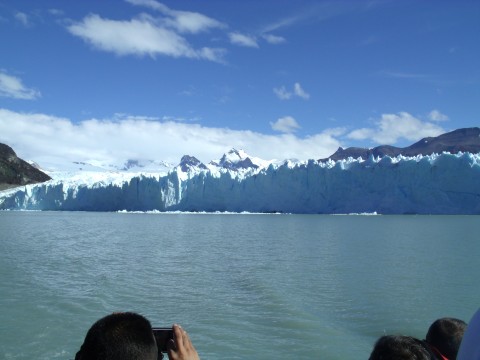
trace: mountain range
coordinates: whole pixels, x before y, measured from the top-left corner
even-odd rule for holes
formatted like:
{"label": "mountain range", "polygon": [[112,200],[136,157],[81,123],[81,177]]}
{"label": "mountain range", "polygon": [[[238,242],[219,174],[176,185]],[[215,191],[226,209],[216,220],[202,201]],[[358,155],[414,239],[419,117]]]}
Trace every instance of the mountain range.
{"label": "mountain range", "polygon": [[340,147],[335,153],[328,158],[319,160],[324,161],[329,159],[334,161],[346,159],[350,157],[366,159],[371,156],[378,157],[388,156],[393,157],[400,155],[406,156],[429,155],[436,153],[448,152],[454,154],[459,152],[480,153],[480,127],[474,127],[472,128],[465,128],[456,130],[434,137],[427,137],[407,147],[402,148],[386,145],[375,147],[371,149],[354,147],[344,149]]}
{"label": "mountain range", "polygon": [[[479,128],[459,130],[433,138],[426,138],[406,148],[382,147],[374,149],[340,149],[335,156],[344,159],[304,160],[266,161],[249,155],[242,150],[232,149],[217,160],[204,164],[194,157],[185,155],[177,166],[154,161],[131,161],[119,166],[79,163],[80,168],[73,172],[51,172],[52,180],[0,191],[0,210],[126,211],[187,212],[226,212],[324,214],[480,214],[480,159]],[[12,159],[12,150],[5,147],[8,158]],[[392,156],[382,156],[387,149]],[[452,154],[448,151],[463,151]],[[436,154],[424,155],[432,151]],[[22,162],[14,157],[15,162]]]}
{"label": "mountain range", "polygon": [[[320,162],[345,160],[349,158],[365,160],[372,156],[381,158],[385,156],[394,157],[401,155],[409,157],[414,156],[446,152],[452,153],[465,152],[476,154],[480,152],[480,127],[474,127],[455,130],[435,137],[427,137],[407,147],[402,148],[386,145],[370,148],[349,147],[345,149],[340,147],[331,157],[317,160]],[[49,181],[51,177],[27,162],[17,157],[12,148],[4,144],[0,144],[0,190],[4,190],[12,187]],[[177,166],[185,173],[193,169],[208,169],[217,168],[235,171],[255,170],[268,167],[271,162],[250,156],[242,150],[232,149],[218,160],[212,161],[208,164],[204,164],[193,156],[185,155]],[[165,173],[174,168],[175,166],[162,161],[152,160],[136,160],[128,159],[122,167],[106,166],[98,166],[76,161],[75,166],[80,170],[136,172],[159,173]]]}

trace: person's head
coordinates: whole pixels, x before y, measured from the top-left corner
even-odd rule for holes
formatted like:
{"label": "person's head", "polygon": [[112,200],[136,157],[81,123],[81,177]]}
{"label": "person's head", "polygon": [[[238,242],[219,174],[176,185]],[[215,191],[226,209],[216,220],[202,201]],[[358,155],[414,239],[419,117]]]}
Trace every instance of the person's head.
{"label": "person's head", "polygon": [[150,323],[147,319],[136,313],[127,312],[125,313],[114,313],[103,318],[94,323],[87,333],[83,344],[76,355],[75,360],[157,360],[158,352],[155,340]]}
{"label": "person's head", "polygon": [[426,342],[440,352],[445,357],[450,360],[455,360],[467,325],[464,321],[453,318],[442,318],[435,321],[430,327],[426,336]]}
{"label": "person's head", "polygon": [[435,359],[425,344],[421,340],[408,336],[386,335],[388,336],[383,336],[378,339],[368,360],[428,360]]}

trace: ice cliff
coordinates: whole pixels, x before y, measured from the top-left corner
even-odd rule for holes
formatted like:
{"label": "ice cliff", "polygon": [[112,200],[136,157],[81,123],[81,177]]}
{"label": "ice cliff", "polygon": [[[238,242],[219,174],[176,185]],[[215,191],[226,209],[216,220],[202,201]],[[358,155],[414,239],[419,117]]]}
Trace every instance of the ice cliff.
{"label": "ice cliff", "polygon": [[79,174],[51,180],[42,184],[30,185],[0,192],[0,209],[112,211],[124,210],[131,211],[203,211],[308,213],[367,213],[376,212],[382,214],[480,214],[480,154],[462,153],[455,154],[444,153],[437,155],[407,157],[403,156],[375,158],[319,161],[313,160],[299,162],[267,163],[243,156],[236,164],[226,157],[206,165],[189,156],[184,157],[181,164],[167,172],[135,174],[129,173],[98,173],[85,171]]}

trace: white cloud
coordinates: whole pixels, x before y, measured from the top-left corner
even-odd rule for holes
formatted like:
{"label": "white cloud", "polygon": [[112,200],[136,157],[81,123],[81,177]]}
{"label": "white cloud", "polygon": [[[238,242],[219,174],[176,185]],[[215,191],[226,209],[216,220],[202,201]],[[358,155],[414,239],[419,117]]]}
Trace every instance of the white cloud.
{"label": "white cloud", "polygon": [[28,15],[22,12],[16,12],[14,16],[16,20],[22,24],[23,26],[28,27],[31,25]]}
{"label": "white cloud", "polygon": [[239,46],[259,48],[258,42],[259,38],[265,40],[267,43],[275,45],[280,44],[286,41],[285,38],[278,36],[270,34],[259,34],[258,39],[257,36],[251,35],[247,35],[237,32],[230,32],[229,35],[230,42],[235,45],[239,45]]}
{"label": "white cloud", "polygon": [[292,13],[286,18],[279,19],[263,27],[262,32],[267,33],[281,29],[298,25],[298,24],[313,21],[318,22],[322,22],[332,18],[337,17],[363,7],[363,2],[357,1],[312,1],[310,5],[298,7],[298,10]]}
{"label": "white cloud", "polygon": [[40,92],[26,87],[19,78],[9,75],[3,72],[0,72],[0,97],[7,97],[17,99],[33,100],[41,96]]}
{"label": "white cloud", "polygon": [[344,127],[339,127],[335,128],[331,128],[324,131],[323,133],[334,137],[339,137],[344,135],[347,131],[348,130]]}
{"label": "white cloud", "polygon": [[369,139],[379,144],[392,145],[396,143],[400,139],[405,139],[411,141],[417,141],[424,137],[437,136],[445,132],[445,130],[435,124],[428,122],[424,122],[414,117],[406,112],[401,112],[397,114],[383,114],[380,119],[375,123],[376,127],[374,128],[365,128],[354,130],[347,135],[348,138],[356,140],[362,140]]}
{"label": "white cloud", "polygon": [[176,12],[172,24],[177,30],[181,32],[194,33],[205,31],[212,28],[224,28],[225,25],[215,20],[198,13],[188,12]]}
{"label": "white cloud", "polygon": [[227,26],[221,22],[197,12],[183,11],[174,10],[159,2],[154,0],[125,0],[134,5],[147,7],[157,11],[168,17],[164,19],[166,24],[182,33],[191,33],[193,34],[205,31],[214,28],[224,28]]}
{"label": "white cloud", "polygon": [[99,49],[112,52],[118,55],[137,55],[141,56],[148,55],[154,57],[157,55],[163,55],[175,57],[183,57],[223,62],[223,58],[224,50],[205,47],[198,50],[193,48],[186,39],[175,32],[165,27],[158,26],[155,20],[148,16],[123,21],[104,19],[94,13],[86,17],[80,22],[72,24],[67,28],[72,34],[77,36]]}
{"label": "white cloud", "polygon": [[302,14],[296,14],[298,15],[294,15],[287,18],[281,19],[273,23],[264,26],[263,30],[265,33],[277,30],[282,28],[289,27],[305,19],[306,17]]}
{"label": "white cloud", "polygon": [[275,122],[274,123],[270,122],[270,124],[273,130],[285,133],[292,133],[299,129],[300,127],[296,120],[292,117],[290,116],[287,116],[280,118]]}
{"label": "white cloud", "polygon": [[230,42],[233,44],[246,47],[252,47],[257,48],[259,47],[256,38],[252,36],[246,35],[236,32],[231,32],[233,33],[229,33]]}
{"label": "white cloud", "polygon": [[49,13],[54,16],[62,16],[64,15],[64,11],[59,9],[53,8],[52,8],[48,10]]}
{"label": "white cloud", "polygon": [[449,119],[447,115],[443,114],[438,110],[435,109],[430,112],[428,116],[431,121],[448,121]]}
{"label": "white cloud", "polygon": [[191,123],[168,121],[156,121],[149,117],[127,116],[118,116],[104,120],[92,119],[74,123],[68,119],[37,113],[21,113],[0,108],[0,142],[11,146],[19,156],[27,160],[32,160],[47,168],[60,169],[67,167],[74,161],[96,161],[109,164],[122,164],[128,159],[140,159],[163,160],[178,164],[183,155],[188,154],[194,156],[207,163],[213,159],[217,159],[232,147],[245,149],[249,154],[269,160],[273,159],[282,160],[290,158],[307,159],[316,159],[328,157],[341,145],[328,131],[304,138],[300,138],[292,134],[268,135],[246,130],[240,131],[223,128],[210,128]]}
{"label": "white cloud", "polygon": [[294,91],[295,95],[304,99],[309,99],[310,97],[310,95],[304,91],[304,90],[299,83],[295,83],[294,86]]}
{"label": "white cloud", "polygon": [[225,63],[224,59],[227,52],[226,50],[221,48],[217,48],[203,47],[197,51],[200,57],[201,58],[207,60],[220,63]]}
{"label": "white cloud", "polygon": [[303,99],[307,100],[310,98],[310,94],[308,94],[301,86],[299,82],[295,83],[293,88],[293,92],[288,91],[285,86],[282,85],[282,86],[278,88],[274,88],[273,91],[278,98],[282,100],[287,100],[291,99],[294,95]]}
{"label": "white cloud", "polygon": [[283,37],[270,34],[263,34],[262,37],[269,43],[274,45],[283,43],[286,41]]}
{"label": "white cloud", "polygon": [[273,91],[278,98],[282,100],[287,100],[291,98],[292,97],[292,93],[286,90],[285,86],[282,86],[278,88],[274,88]]}

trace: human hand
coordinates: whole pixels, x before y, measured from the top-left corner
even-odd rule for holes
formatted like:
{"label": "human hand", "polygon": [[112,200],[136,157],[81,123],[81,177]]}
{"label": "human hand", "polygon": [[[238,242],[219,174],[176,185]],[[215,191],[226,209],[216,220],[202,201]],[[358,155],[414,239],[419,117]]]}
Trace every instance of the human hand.
{"label": "human hand", "polygon": [[173,327],[174,339],[169,340],[167,347],[168,347],[168,356],[170,360],[200,360],[199,356],[192,343],[186,331],[180,326],[175,324]]}

